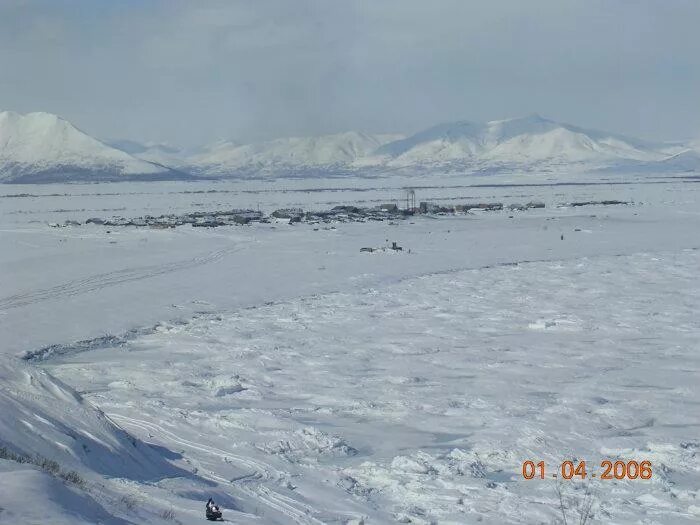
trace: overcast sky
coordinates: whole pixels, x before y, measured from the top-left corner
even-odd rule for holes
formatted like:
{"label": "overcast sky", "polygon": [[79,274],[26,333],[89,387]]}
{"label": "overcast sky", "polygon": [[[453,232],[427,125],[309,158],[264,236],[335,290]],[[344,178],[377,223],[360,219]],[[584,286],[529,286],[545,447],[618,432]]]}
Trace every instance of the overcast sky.
{"label": "overcast sky", "polygon": [[283,136],[328,133],[354,129],[371,132],[412,132],[435,123],[456,120],[490,120],[536,113],[561,121],[653,139],[700,138],[700,0],[191,0],[0,0],[0,108],[24,112],[41,110],[60,114],[87,132],[100,137],[166,141],[187,146],[224,138],[246,141]]}

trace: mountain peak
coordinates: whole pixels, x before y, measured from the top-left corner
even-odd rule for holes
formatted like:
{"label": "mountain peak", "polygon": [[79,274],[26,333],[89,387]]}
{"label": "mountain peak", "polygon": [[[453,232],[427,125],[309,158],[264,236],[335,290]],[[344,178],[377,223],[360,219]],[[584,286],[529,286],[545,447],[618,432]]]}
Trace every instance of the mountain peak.
{"label": "mountain peak", "polygon": [[23,114],[15,111],[2,111],[0,114],[0,119],[11,121],[22,121],[36,125],[52,126],[60,122],[68,123],[66,121],[57,115],[45,112],[31,112]]}
{"label": "mountain peak", "polygon": [[617,135],[581,128],[549,119],[536,113],[525,116],[479,123],[461,121],[439,124],[405,139],[387,144],[376,151],[376,164],[394,167],[425,166],[449,166],[465,169],[531,169],[535,166],[557,166],[586,163],[592,166],[609,164],[621,160],[651,161],[661,159],[669,153],[660,146]]}
{"label": "mountain peak", "polygon": [[554,121],[549,119],[542,116],[538,113],[532,113],[527,115],[519,117],[512,117],[504,119],[489,121],[486,123],[492,125],[510,123],[529,123],[536,124],[545,122],[548,123],[557,123]]}
{"label": "mountain peak", "polygon": [[20,113],[5,111],[0,114],[0,180],[54,181],[79,178],[88,180],[121,177],[125,175],[146,175],[151,176],[168,170],[162,167],[136,158],[124,152],[109,146],[79,130],[66,120],[56,115],[44,112]]}

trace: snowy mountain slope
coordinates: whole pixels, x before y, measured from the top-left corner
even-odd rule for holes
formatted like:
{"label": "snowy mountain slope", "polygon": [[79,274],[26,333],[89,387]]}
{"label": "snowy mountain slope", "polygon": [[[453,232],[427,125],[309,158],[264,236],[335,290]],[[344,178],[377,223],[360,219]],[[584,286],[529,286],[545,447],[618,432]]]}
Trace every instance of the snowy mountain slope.
{"label": "snowy mountain slope", "polygon": [[105,141],[108,145],[124,152],[138,159],[164,166],[172,168],[181,168],[185,166],[185,159],[190,153],[183,149],[167,143],[147,142],[143,143],[126,139],[113,140]]}
{"label": "snowy mountain slope", "polygon": [[[122,498],[130,493],[129,486],[152,485],[176,479],[195,487],[206,483],[191,473],[173,465],[169,460],[180,456],[161,447],[154,447],[135,438],[115,424],[112,420],[73,389],[45,371],[3,356],[0,362],[0,525],[22,523],[85,524],[126,525],[130,523],[169,523],[158,516],[163,506],[148,506],[133,508]],[[135,522],[130,517],[136,514],[140,516]]]}
{"label": "snowy mountain slope", "polygon": [[33,466],[25,464],[19,465],[9,461],[0,460],[0,521],[0,525],[15,525],[21,523],[50,523],[54,525],[91,525],[97,523],[108,525],[127,525],[131,523],[111,515],[93,498],[85,492],[66,484]]}
{"label": "snowy mountain slope", "polygon": [[615,173],[689,173],[700,172],[700,150],[689,148],[665,157],[659,160],[647,161],[637,161],[631,160],[625,163],[620,163],[605,168],[601,171]]}
{"label": "snowy mountain slope", "polygon": [[381,146],[371,158],[365,159],[359,164],[395,167],[419,166],[424,167],[456,166],[464,168],[507,167],[522,168],[585,163],[592,165],[604,165],[626,160],[649,161],[660,160],[677,150],[671,146],[643,141],[605,132],[585,129],[532,115],[523,118],[476,123],[465,121],[438,125],[407,138]]}
{"label": "snowy mountain slope", "polygon": [[169,169],[134,157],[123,151],[111,147],[79,130],[69,122],[53,114],[37,112],[24,115],[12,112],[0,112],[0,182],[16,181],[37,182],[83,179],[92,180],[117,179],[127,176],[142,176],[146,177],[173,176]]}
{"label": "snowy mountain slope", "polygon": [[659,167],[663,169],[663,171],[676,171],[691,172],[700,171],[700,150],[689,149],[671,156],[656,163],[651,167]]}
{"label": "snowy mountain slope", "polygon": [[345,168],[357,159],[367,156],[383,144],[398,139],[398,135],[372,135],[356,132],[347,132],[338,134],[315,137],[305,137],[285,138],[254,144],[236,144],[229,142],[221,142],[213,145],[200,154],[188,159],[189,164],[200,172],[211,175],[223,175],[238,172],[263,171],[280,171],[322,168]]}
{"label": "snowy mountain slope", "polygon": [[117,139],[115,140],[108,140],[104,142],[110,146],[130,154],[133,155],[137,155],[146,153],[150,151],[159,151],[165,154],[177,154],[181,152],[180,148],[171,145],[167,143],[147,142],[144,143],[127,139]]}
{"label": "snowy mountain slope", "polygon": [[31,113],[24,115],[5,111],[0,114],[0,182],[51,182],[61,180],[122,180],[126,177],[146,179],[179,179],[191,176],[209,178],[283,176],[309,177],[338,174],[349,175],[374,175],[397,170],[429,172],[570,171],[592,170],[653,172],[686,172],[700,169],[698,144],[655,143],[606,132],[586,129],[544,118],[538,115],[480,123],[465,121],[440,124],[407,137],[388,134],[368,134],[354,131],[324,136],[283,138],[245,145],[222,140],[199,150],[185,150],[162,143],[139,143],[128,139],[104,143],[87,135],[57,116],[45,113]]}
{"label": "snowy mountain slope", "polygon": [[133,438],[71,388],[44,371],[19,363],[6,361],[0,362],[0,448],[5,448],[14,454],[31,457],[39,456],[57,461],[64,469],[76,469],[87,468],[102,475],[121,477],[144,481],[176,475],[182,472],[172,466],[154,450]]}

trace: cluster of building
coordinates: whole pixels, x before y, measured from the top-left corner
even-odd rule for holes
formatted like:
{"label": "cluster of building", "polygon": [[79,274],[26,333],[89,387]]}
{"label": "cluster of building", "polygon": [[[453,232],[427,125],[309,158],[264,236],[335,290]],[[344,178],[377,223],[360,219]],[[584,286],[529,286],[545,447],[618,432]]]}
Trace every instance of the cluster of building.
{"label": "cluster of building", "polygon": [[623,205],[632,204],[632,202],[616,200],[603,200],[599,201],[582,201],[565,203],[559,206],[560,208],[565,207],[571,207],[594,206],[598,206],[619,205]]}
{"label": "cluster of building", "polygon": [[266,221],[265,215],[261,211],[232,209],[224,211],[208,212],[194,212],[180,215],[172,214],[163,215],[155,217],[148,215],[136,218],[113,217],[109,218],[89,218],[85,224],[96,224],[110,226],[134,226],[158,228],[172,228],[188,224],[194,227],[212,227],[247,224],[252,221]]}
{"label": "cluster of building", "polygon": [[533,208],[545,208],[545,203],[538,201],[533,201],[525,204],[516,203],[505,206],[501,203],[482,203],[460,204],[452,206],[442,206],[426,202],[420,202],[419,207],[413,211],[421,214],[444,214],[465,213],[473,210],[490,211],[499,211],[505,209],[513,211],[516,210],[520,211]]}
{"label": "cluster of building", "polygon": [[[421,201],[419,206],[401,208],[395,203],[384,204],[374,207],[361,207],[349,205],[340,205],[324,211],[305,211],[300,208],[285,208],[276,210],[268,215],[260,211],[245,209],[237,209],[205,212],[201,211],[183,214],[169,214],[157,216],[146,216],[134,218],[128,218],[117,216],[109,218],[90,218],[84,223],[118,227],[129,226],[159,228],[172,228],[188,224],[194,227],[215,227],[248,224],[252,222],[263,223],[280,222],[297,223],[302,222],[310,224],[398,220],[421,214],[441,215],[467,213],[473,210],[490,211],[504,210],[503,203],[479,203],[444,206]],[[518,210],[545,207],[543,202],[531,202],[524,205],[518,204],[508,205],[505,209]],[[66,225],[80,225],[75,221],[66,221]]]}

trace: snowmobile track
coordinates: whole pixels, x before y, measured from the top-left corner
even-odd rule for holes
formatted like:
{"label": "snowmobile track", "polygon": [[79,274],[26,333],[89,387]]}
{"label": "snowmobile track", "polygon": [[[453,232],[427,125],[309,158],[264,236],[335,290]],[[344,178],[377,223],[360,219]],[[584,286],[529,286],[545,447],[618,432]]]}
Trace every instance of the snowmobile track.
{"label": "snowmobile track", "polygon": [[84,294],[120,284],[147,279],[174,272],[193,268],[203,265],[213,263],[234,252],[241,250],[241,247],[231,247],[227,249],[215,251],[189,259],[169,263],[130,268],[93,275],[84,279],[75,280],[41,290],[37,290],[13,295],[0,299],[0,311],[4,311],[46,301]]}
{"label": "snowmobile track", "polygon": [[311,516],[317,510],[307,507],[302,510],[297,507],[300,503],[292,499],[282,495],[263,485],[262,482],[272,479],[272,466],[240,456],[218,448],[204,445],[184,439],[154,423],[117,414],[109,413],[109,417],[121,424],[134,427],[161,437],[185,447],[207,453],[216,457],[226,457],[254,471],[253,473],[233,481],[222,477],[208,470],[207,477],[220,483],[234,486],[243,493],[291,519],[294,523],[303,524],[323,524],[323,522]]}

